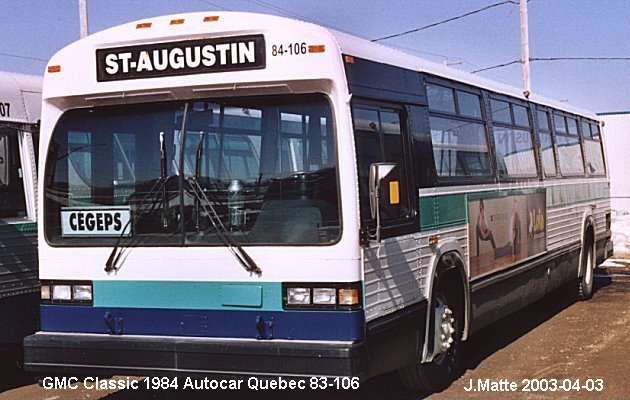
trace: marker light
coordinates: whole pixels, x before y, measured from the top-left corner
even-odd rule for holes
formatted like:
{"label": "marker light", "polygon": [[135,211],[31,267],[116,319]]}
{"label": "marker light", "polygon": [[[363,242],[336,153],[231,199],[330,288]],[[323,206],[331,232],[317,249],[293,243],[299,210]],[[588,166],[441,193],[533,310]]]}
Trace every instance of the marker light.
{"label": "marker light", "polygon": [[313,304],[329,304],[336,305],[336,288],[313,288]]}
{"label": "marker light", "polygon": [[287,304],[294,305],[310,304],[311,296],[310,288],[287,288]]}
{"label": "marker light", "polygon": [[147,22],[143,23],[140,23],[136,25],[136,29],[138,29],[151,28],[152,24],[151,22]]}
{"label": "marker light", "polygon": [[355,63],[354,57],[349,55],[345,55],[344,58],[344,60],[346,63],[353,64]]}
{"label": "marker light", "polygon": [[219,16],[206,16],[205,18],[204,16],[203,22],[215,22],[219,20]]}
{"label": "marker light", "polygon": [[325,45],[309,45],[308,48],[308,52],[311,53],[321,53],[325,52]]}
{"label": "marker light", "polygon": [[170,21],[170,25],[180,25],[184,24],[185,20],[186,19],[174,19]]}
{"label": "marker light", "polygon": [[50,65],[52,66],[48,66],[47,71],[49,73],[56,73],[61,71],[61,66],[59,65]]}
{"label": "marker light", "polygon": [[359,296],[357,288],[345,288],[343,289],[339,289],[339,300],[338,305],[354,305],[358,304],[359,300]]}
{"label": "marker light", "polygon": [[74,285],[72,286],[73,292],[73,300],[80,301],[91,301],[92,299],[92,287],[89,285]]}
{"label": "marker light", "polygon": [[72,292],[71,287],[70,285],[53,285],[52,288],[52,300],[67,300],[67,301],[71,300],[71,296]]}
{"label": "marker light", "polygon": [[41,296],[41,300],[50,300],[50,296],[51,294],[49,285],[42,285],[40,289]]}

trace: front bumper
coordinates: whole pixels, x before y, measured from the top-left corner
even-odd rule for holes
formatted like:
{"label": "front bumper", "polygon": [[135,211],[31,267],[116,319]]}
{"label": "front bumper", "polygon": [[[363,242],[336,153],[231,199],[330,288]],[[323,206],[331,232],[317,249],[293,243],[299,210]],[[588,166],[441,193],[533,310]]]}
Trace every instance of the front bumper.
{"label": "front bumper", "polygon": [[58,374],[129,375],[153,376],[182,375],[188,376],[199,375],[207,376],[218,375],[243,376],[355,376],[364,379],[366,372],[366,357],[363,342],[232,339],[165,337],[158,336],[89,334],[39,332],[24,339],[24,364],[27,371]]}

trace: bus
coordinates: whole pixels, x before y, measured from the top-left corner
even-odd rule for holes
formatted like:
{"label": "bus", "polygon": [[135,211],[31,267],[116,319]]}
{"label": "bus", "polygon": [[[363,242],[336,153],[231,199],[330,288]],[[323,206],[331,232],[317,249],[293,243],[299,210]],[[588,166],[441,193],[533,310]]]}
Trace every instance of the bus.
{"label": "bus", "polygon": [[156,17],[108,29],[69,45],[51,58],[44,78],[40,188],[40,226],[41,330],[25,339],[25,365],[29,371],[65,374],[298,377],[351,377],[358,381],[396,370],[409,388],[437,391],[457,375],[461,342],[481,328],[538,299],[563,284],[575,284],[575,293],[585,299],[593,294],[593,267],[611,253],[609,188],[599,120],[595,114],[533,95],[351,36],[308,23],[267,15],[208,12]]}
{"label": "bus", "polygon": [[7,345],[21,344],[25,336],[34,333],[38,325],[40,300],[37,261],[36,191],[37,181],[36,165],[41,98],[42,77],[0,71],[0,344]]}

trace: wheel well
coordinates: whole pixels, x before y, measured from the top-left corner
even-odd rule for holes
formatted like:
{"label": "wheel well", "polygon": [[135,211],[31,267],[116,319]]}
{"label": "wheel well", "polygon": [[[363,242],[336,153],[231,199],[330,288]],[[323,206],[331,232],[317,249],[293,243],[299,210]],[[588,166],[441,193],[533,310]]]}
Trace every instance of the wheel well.
{"label": "wheel well", "polygon": [[465,324],[462,326],[463,332],[467,332],[468,318],[468,313],[466,309],[466,285],[465,287],[466,276],[463,262],[460,256],[457,252],[451,251],[442,256],[438,265],[437,275],[439,278],[437,290],[441,289],[450,294],[457,305]]}
{"label": "wheel well", "polygon": [[591,224],[589,224],[586,228],[584,239],[584,244],[589,243],[592,245],[593,245],[595,241],[593,225]]}

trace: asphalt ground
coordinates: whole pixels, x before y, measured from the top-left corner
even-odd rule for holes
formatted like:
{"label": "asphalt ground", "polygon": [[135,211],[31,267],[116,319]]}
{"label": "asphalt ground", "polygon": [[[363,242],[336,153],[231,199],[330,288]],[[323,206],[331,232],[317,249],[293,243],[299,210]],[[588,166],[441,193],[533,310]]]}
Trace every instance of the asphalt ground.
{"label": "asphalt ground", "polygon": [[[572,398],[595,399],[630,399],[630,313],[628,305],[630,301],[630,268],[624,269],[598,269],[594,296],[590,301],[575,302],[572,287],[563,288],[520,311],[480,331],[464,344],[462,351],[463,372],[444,392],[434,394],[411,392],[402,389],[395,373],[381,376],[360,384],[358,389],[298,390],[214,390],[210,389],[190,390],[99,390],[82,388],[61,390],[45,389],[36,384],[34,378],[20,369],[20,348],[4,349],[0,358],[0,399],[39,399],[46,400],[93,399],[121,400],[126,399],[328,399],[380,399],[384,400],[477,398],[542,399]],[[113,377],[124,381],[126,377]]]}

